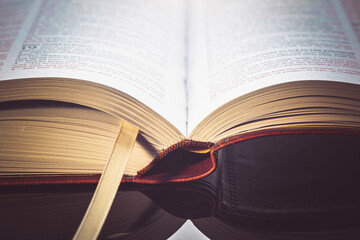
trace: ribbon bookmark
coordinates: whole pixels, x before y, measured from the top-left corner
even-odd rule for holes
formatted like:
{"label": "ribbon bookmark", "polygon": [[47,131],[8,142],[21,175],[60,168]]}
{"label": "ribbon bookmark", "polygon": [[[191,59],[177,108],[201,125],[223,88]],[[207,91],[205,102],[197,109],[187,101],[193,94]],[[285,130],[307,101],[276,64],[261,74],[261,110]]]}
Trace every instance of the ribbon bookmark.
{"label": "ribbon bookmark", "polygon": [[139,129],[124,121],[122,121],[121,126],[112,154],[106,164],[94,194],[80,225],[73,239],[79,240],[86,239],[96,239],[99,234],[108,214],[116,194],[125,170],[128,161],[138,134]]}

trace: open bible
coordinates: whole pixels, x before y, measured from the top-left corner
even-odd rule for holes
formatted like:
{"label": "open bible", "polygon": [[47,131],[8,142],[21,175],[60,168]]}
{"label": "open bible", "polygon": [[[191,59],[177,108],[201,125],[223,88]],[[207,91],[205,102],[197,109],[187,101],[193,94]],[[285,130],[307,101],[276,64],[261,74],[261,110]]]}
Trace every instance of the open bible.
{"label": "open bible", "polygon": [[[249,137],[287,133],[335,131],[346,134],[358,134],[360,125],[360,3],[354,0],[330,1],[259,1],[188,1],[182,0],[160,1],[26,1],[19,0],[0,2],[0,184],[84,182],[97,181],[116,139],[120,118],[141,129],[126,169],[124,181],[135,182],[183,181],[196,179],[208,175],[216,168],[215,154],[209,158],[209,152]],[[158,172],[158,177],[146,178],[146,173],[166,158],[166,167],[174,169],[173,173]],[[188,160],[171,162],[170,157],[181,150]],[[186,174],[179,174],[181,167],[186,168]]]}

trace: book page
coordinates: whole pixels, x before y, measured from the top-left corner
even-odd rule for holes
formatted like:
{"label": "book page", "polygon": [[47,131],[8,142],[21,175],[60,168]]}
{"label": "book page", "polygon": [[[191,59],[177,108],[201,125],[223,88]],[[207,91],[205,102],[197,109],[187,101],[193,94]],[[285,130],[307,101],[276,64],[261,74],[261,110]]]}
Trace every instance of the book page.
{"label": "book page", "polygon": [[341,0],[342,5],[349,20],[355,33],[358,40],[360,43],[360,1],[356,0]]}
{"label": "book page", "polygon": [[148,0],[125,0],[119,1],[75,0],[71,1],[59,0],[25,0],[9,1],[5,0],[0,3],[0,20],[1,24],[0,44],[0,80],[43,77],[72,78],[96,82],[117,89],[139,100],[164,117],[182,132],[186,133],[186,99],[184,79],[185,75],[184,59],[185,51],[185,13],[184,2],[180,0],[169,1],[165,0],[152,1]]}
{"label": "book page", "polygon": [[197,0],[192,9],[192,21],[197,22],[193,27],[193,32],[203,32],[204,37],[190,36],[189,49],[197,49],[190,60],[198,69],[190,68],[189,83],[189,131],[214,110],[229,101],[249,92],[268,86],[286,82],[302,80],[322,80],[339,81],[360,84],[359,43],[343,5],[347,1],[329,0],[280,0],[276,1],[268,0],[246,0],[242,1],[230,0],[223,1],[213,0],[205,1]]}
{"label": "book page", "polygon": [[33,2],[29,1],[23,1],[19,2],[13,1],[2,1],[0,4],[0,73],[3,74],[2,70],[5,62],[9,55],[12,46],[15,41],[17,36],[19,33],[20,29],[26,18],[29,13],[30,8]]}

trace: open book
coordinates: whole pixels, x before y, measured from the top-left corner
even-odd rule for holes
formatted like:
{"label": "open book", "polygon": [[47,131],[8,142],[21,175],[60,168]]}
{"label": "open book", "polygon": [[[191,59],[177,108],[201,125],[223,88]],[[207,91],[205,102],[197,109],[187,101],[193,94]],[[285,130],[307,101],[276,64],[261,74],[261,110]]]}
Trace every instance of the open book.
{"label": "open book", "polygon": [[154,160],[162,158],[178,147],[196,154],[205,153],[215,143],[246,134],[276,131],[280,129],[306,129],[310,128],[355,130],[360,128],[360,4],[357,0],[309,1],[273,1],[263,0],[241,1],[162,0],[152,1],[56,1],[26,0],[6,1],[0,2],[0,168],[2,177],[50,175],[54,176],[100,174],[110,154],[119,128],[119,119],[123,119],[138,127],[140,132],[125,172],[132,180],[152,167]]}

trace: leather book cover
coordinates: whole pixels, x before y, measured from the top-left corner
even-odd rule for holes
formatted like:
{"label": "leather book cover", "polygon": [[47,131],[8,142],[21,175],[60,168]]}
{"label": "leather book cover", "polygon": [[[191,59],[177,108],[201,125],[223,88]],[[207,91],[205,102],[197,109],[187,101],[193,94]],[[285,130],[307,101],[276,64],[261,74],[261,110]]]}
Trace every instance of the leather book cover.
{"label": "leather book cover", "polygon": [[[156,184],[174,182],[183,182],[192,181],[206,177],[216,169],[218,164],[217,155],[220,150],[230,146],[240,147],[244,145],[249,141],[262,142],[262,139],[278,139],[278,141],[270,141],[265,144],[258,144],[257,149],[248,149],[245,151],[261,152],[263,148],[267,149],[281,146],[287,141],[285,136],[293,136],[294,139],[300,139],[305,135],[307,140],[299,143],[297,152],[294,155],[300,154],[310,146],[322,146],[320,150],[324,153],[331,149],[339,149],[335,154],[339,158],[343,157],[346,151],[346,155],[355,157],[357,156],[353,149],[349,150],[349,146],[356,146],[360,141],[360,129],[332,128],[278,128],[270,130],[250,132],[224,139],[215,144],[198,142],[186,140],[177,144],[162,152],[150,165],[133,177],[125,176],[122,181],[135,183]],[[54,184],[93,184],[98,182],[100,175],[77,175],[75,176],[52,176],[10,177],[2,177],[0,181],[0,185],[21,185]],[[332,145],[323,145],[328,138],[333,139]],[[209,153],[198,153],[197,150],[202,150],[210,147]],[[291,152],[285,152],[291,155]],[[276,154],[282,154],[281,152]]]}

